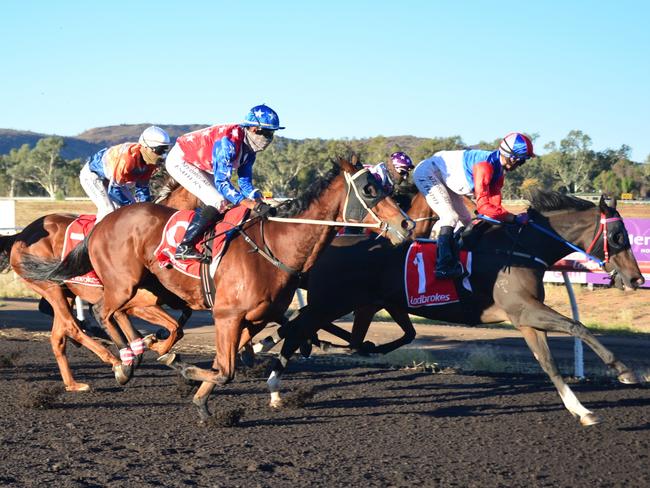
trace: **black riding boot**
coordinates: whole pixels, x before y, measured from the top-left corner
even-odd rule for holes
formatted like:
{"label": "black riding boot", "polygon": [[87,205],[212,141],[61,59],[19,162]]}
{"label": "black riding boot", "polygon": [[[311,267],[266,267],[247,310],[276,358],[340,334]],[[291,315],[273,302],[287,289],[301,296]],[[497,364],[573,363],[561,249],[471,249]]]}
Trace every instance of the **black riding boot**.
{"label": "black riding boot", "polygon": [[178,245],[175,251],[175,259],[188,259],[201,260],[204,254],[198,252],[195,247],[196,243],[200,240],[208,228],[216,223],[219,214],[215,207],[211,206],[207,206],[201,210],[199,208],[195,213],[188,227],[182,240]]}
{"label": "black riding boot", "polygon": [[453,228],[450,226],[443,226],[440,231],[437,242],[436,278],[441,279],[449,279],[460,278],[463,274],[463,268],[459,261],[458,250],[456,246],[456,242],[453,235]]}

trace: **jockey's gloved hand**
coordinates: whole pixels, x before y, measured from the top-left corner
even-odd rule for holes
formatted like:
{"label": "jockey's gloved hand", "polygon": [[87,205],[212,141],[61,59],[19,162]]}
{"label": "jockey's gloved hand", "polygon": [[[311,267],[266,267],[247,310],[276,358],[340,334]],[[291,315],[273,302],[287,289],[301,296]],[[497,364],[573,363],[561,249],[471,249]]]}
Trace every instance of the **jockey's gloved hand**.
{"label": "jockey's gloved hand", "polygon": [[519,225],[525,225],[529,223],[529,216],[527,212],[522,212],[524,213],[517,214],[515,217],[514,222]]}
{"label": "jockey's gloved hand", "polygon": [[259,217],[263,217],[262,218],[270,216],[275,216],[277,213],[277,209],[274,207],[266,203],[260,201],[255,205],[253,209]]}

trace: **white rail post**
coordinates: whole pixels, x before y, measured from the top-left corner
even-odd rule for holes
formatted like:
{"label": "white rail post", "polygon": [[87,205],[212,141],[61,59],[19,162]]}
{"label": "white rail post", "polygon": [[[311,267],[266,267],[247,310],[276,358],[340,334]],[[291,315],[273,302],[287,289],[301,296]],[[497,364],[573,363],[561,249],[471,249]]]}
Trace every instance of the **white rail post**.
{"label": "white rail post", "polygon": [[[574,338],[574,376],[580,379],[584,378],[584,365],[583,346],[582,341],[578,338]],[[569,298],[572,312],[572,316],[574,320],[578,321],[580,320],[578,306],[575,297],[572,284],[566,271],[562,271],[562,274]]]}
{"label": "white rail post", "polygon": [[80,297],[76,296],[75,299],[76,317],[79,321],[83,322],[85,319],[84,307],[84,303]]}

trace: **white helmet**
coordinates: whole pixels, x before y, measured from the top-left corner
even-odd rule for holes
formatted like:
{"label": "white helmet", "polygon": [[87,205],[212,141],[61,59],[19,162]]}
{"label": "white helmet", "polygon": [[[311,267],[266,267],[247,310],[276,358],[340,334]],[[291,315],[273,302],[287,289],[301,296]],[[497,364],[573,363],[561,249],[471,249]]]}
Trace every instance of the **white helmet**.
{"label": "white helmet", "polygon": [[161,148],[161,150],[167,150],[170,145],[170,138],[166,131],[157,126],[151,126],[144,130],[139,139],[138,142],[142,145],[152,149]]}

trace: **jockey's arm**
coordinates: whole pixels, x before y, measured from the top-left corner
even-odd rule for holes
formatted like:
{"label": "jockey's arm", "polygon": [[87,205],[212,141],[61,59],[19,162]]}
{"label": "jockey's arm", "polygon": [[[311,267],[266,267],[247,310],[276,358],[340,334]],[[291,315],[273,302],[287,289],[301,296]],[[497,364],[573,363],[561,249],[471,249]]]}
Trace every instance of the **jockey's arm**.
{"label": "jockey's arm", "polygon": [[227,138],[225,137],[215,142],[212,153],[213,173],[215,187],[220,194],[230,202],[235,205],[242,203],[243,205],[248,207],[249,206],[241,202],[245,200],[245,196],[235,188],[231,181],[233,169],[232,161],[237,157],[234,144]]}
{"label": "jockey's arm", "polygon": [[252,169],[254,160],[244,165],[240,166],[237,171],[238,173],[238,182],[240,189],[245,196],[249,199],[254,200],[262,200],[262,193],[260,189],[255,188],[252,182]]}
{"label": "jockey's arm", "polygon": [[137,181],[135,185],[134,195],[136,202],[148,202],[152,201],[151,193],[149,183],[148,181]]}
{"label": "jockey's arm", "polygon": [[133,203],[130,193],[125,187],[124,185],[119,185],[111,181],[108,188],[108,196],[117,203],[121,206],[125,206]]}
{"label": "jockey's arm", "polygon": [[495,184],[490,185],[493,175],[493,167],[487,162],[482,162],[475,165],[473,171],[475,199],[478,213],[482,214],[502,222],[510,222],[515,216],[503,208],[502,201],[501,191],[504,179],[503,174]]}

